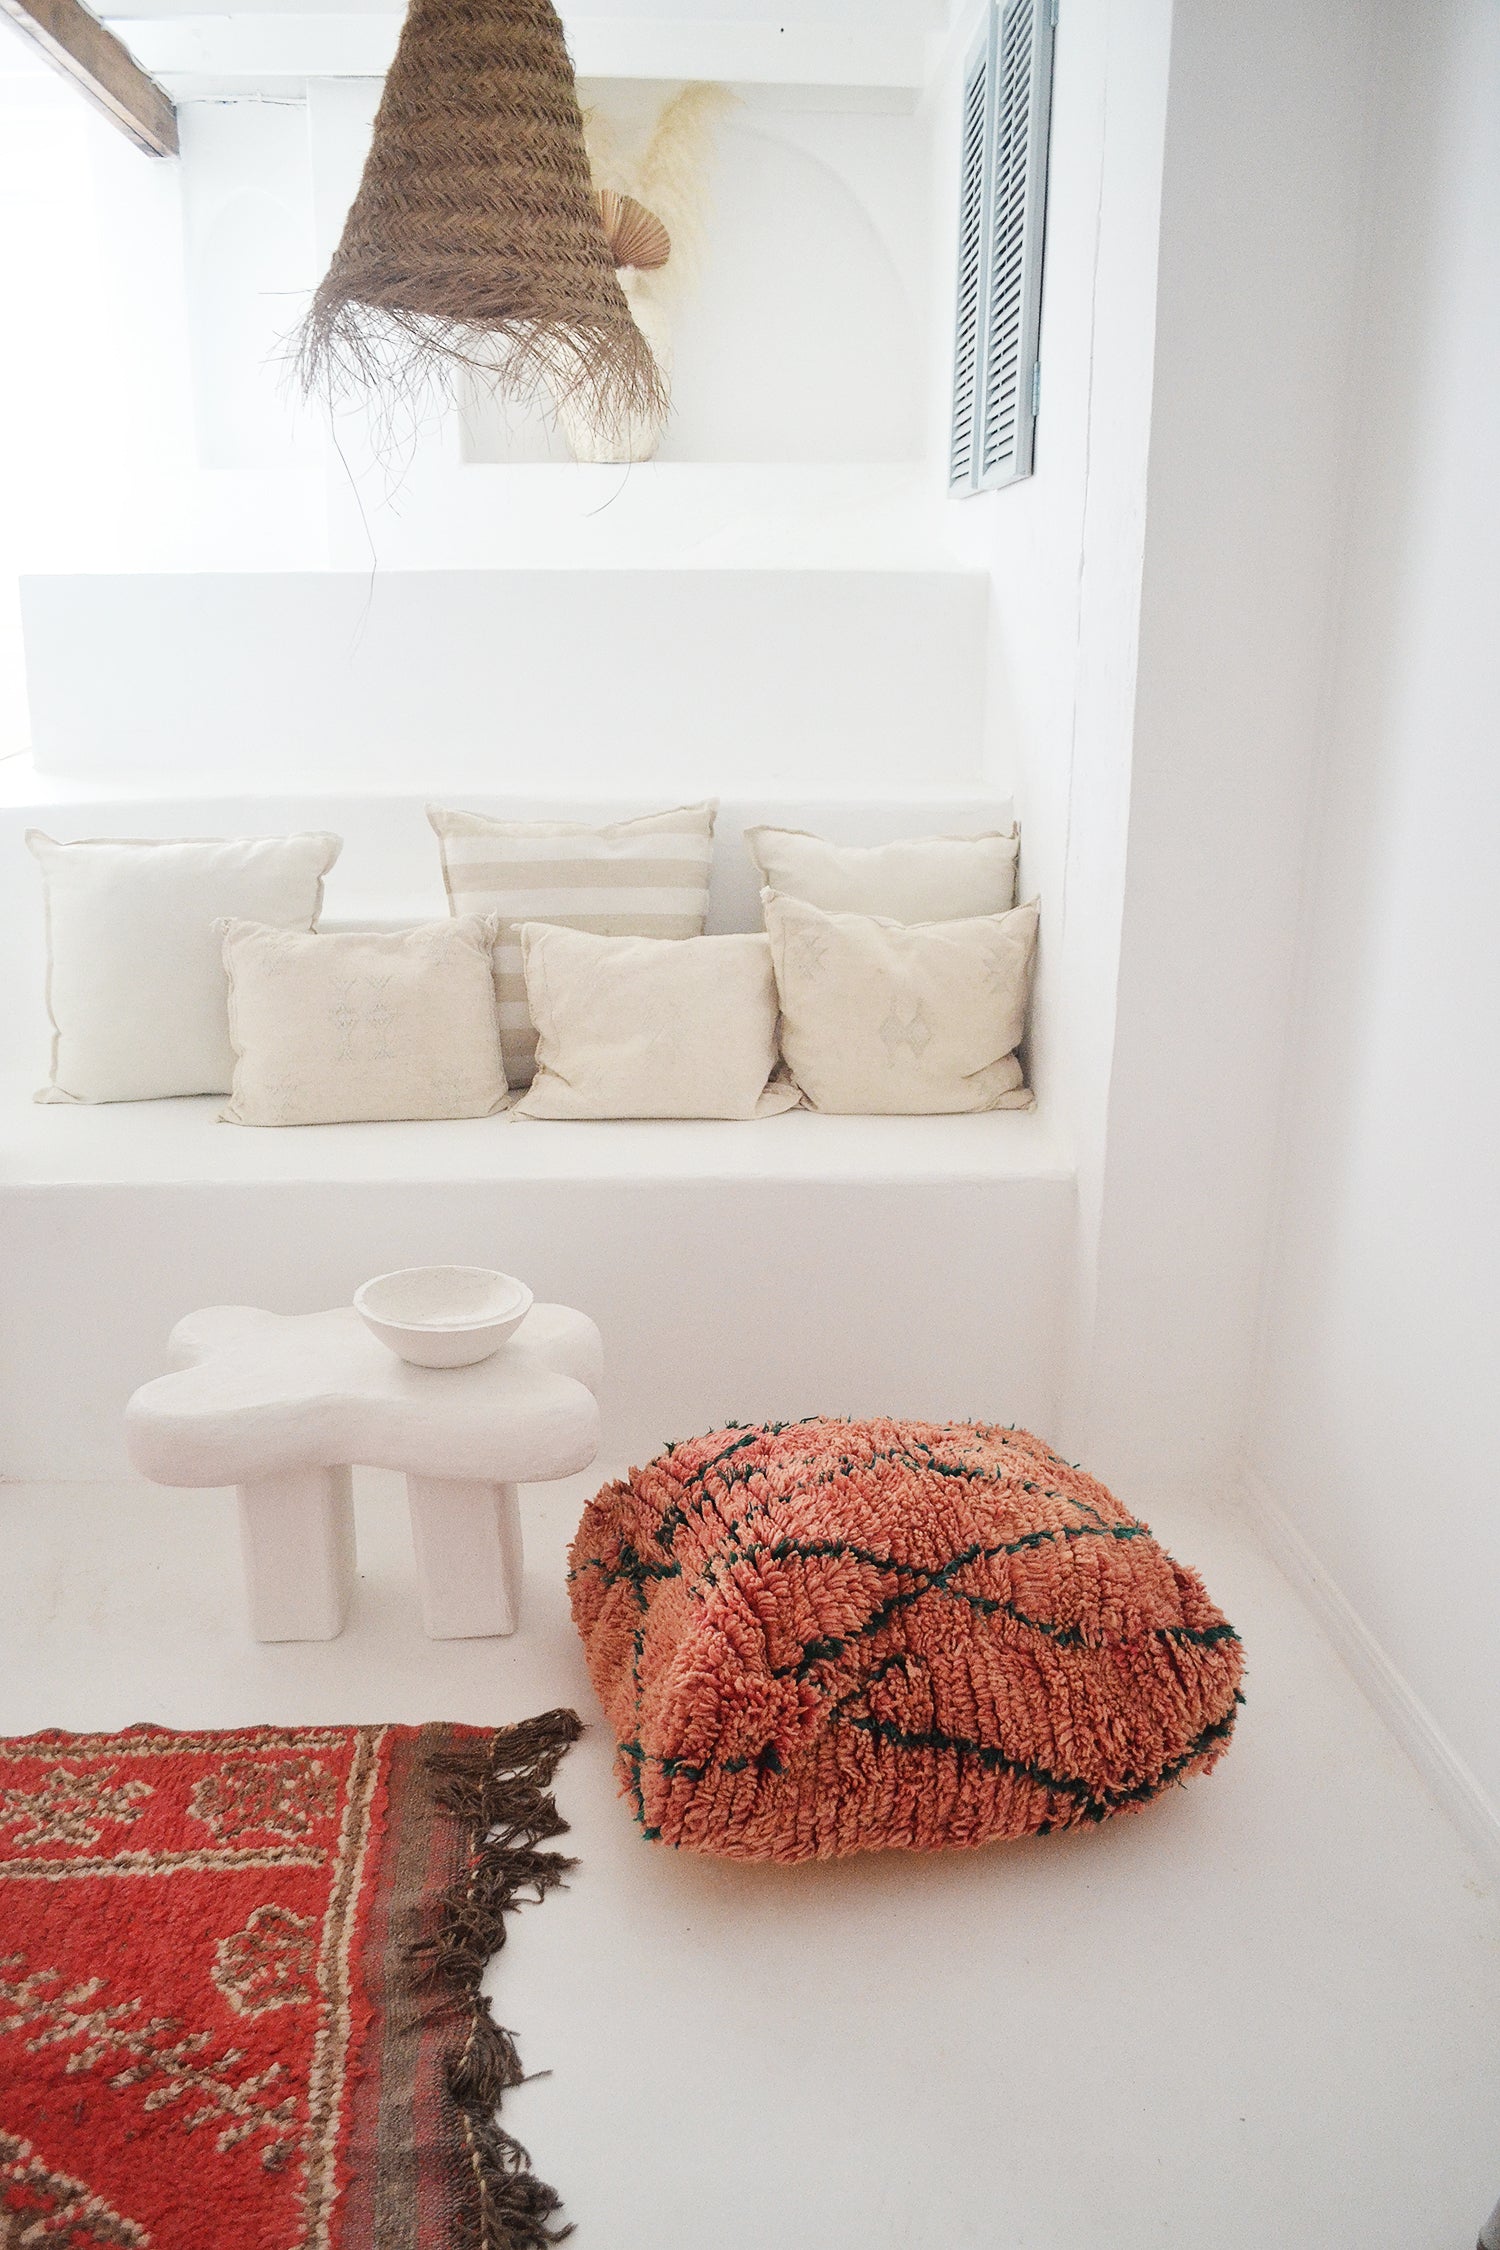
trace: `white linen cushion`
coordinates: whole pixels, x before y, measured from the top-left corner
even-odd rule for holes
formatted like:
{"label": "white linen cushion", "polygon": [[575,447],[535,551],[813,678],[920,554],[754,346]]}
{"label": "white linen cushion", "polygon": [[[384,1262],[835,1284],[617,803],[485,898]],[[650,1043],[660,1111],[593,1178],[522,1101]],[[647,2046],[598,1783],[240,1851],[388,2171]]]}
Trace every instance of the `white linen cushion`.
{"label": "white linen cushion", "polygon": [[1036,902],[993,916],[911,925],[871,916],[831,913],[768,891],[762,894],[782,1013],[781,1047],[787,1066],[810,1107],[845,1114],[935,1114],[1031,1106],[1016,1050],[1024,1032],[1038,922]]}
{"label": "white linen cushion", "polygon": [[762,826],[746,830],[746,844],[767,888],[830,912],[873,914],[906,924],[958,919],[1006,911],[1014,906],[1019,839],[1016,829],[966,837],[939,836],[901,840],[871,847],[841,845],[799,831]]}
{"label": "white linen cushion", "polygon": [[758,933],[681,939],[610,938],[527,922],[519,929],[527,991],[538,1034],[536,1077],[514,1114],[534,1118],[753,1118],[795,1106],[798,1091],[774,1074],[777,1061],[777,1001],[768,940]]}
{"label": "white linen cushion", "polygon": [[346,931],[307,935],[238,920],[218,925],[229,986],[229,1026],[236,1059],[227,1122],[272,1126],[487,1116],[504,1106],[506,1094],[494,1008],[491,957],[493,925],[468,916],[393,932]]}
{"label": "white linen cushion", "polygon": [[341,839],[325,832],[264,839],[95,840],[61,843],[34,829],[25,839],[41,868],[45,890],[48,956],[47,1003],[53,1027],[51,1082],[36,1097],[41,1102],[103,1102],[223,1093],[230,1085],[234,1059],[228,1035],[226,982],[216,920],[239,915],[271,925],[312,930],[321,911],[324,877],[339,855]]}
{"label": "white linen cushion", "polygon": [[704,928],[716,803],[707,802],[600,826],[558,821],[506,821],[430,805],[427,814],[440,843],[445,883],[452,913],[498,915],[504,924],[495,953],[496,995],[507,1078],[514,1088],[530,1083],[537,1037],[528,1008],[518,929],[523,921],[539,921],[602,935],[681,939],[701,935]]}

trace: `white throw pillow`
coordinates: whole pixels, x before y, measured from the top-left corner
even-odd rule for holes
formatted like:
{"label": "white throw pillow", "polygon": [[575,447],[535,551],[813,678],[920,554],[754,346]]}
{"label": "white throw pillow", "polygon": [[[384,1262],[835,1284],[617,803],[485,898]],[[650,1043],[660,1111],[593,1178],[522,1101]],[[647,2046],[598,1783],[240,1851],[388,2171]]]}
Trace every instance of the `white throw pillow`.
{"label": "white throw pillow", "polygon": [[263,1126],[481,1117],[503,1108],[506,1094],[494,1008],[491,955],[493,924],[465,917],[392,932],[294,933],[240,920],[219,924],[223,959],[229,982],[229,1023],[236,1060],[227,1122]]}
{"label": "white throw pillow", "polygon": [[716,804],[708,802],[601,826],[557,821],[508,821],[429,805],[428,817],[440,842],[446,888],[453,914],[496,915],[505,922],[495,954],[496,995],[507,1078],[514,1088],[530,1083],[537,1037],[528,1008],[518,929],[523,921],[538,921],[603,935],[679,939],[699,936],[704,928]]}
{"label": "white throw pillow", "polygon": [[799,831],[761,826],[745,831],[750,855],[768,889],[829,911],[876,915],[907,924],[951,920],[1004,912],[1014,906],[1019,837],[1015,829],[969,837],[933,837],[901,840],[871,847],[840,845]]}
{"label": "white throw pillow", "polygon": [[227,992],[217,920],[229,915],[309,931],[321,911],[324,877],[337,859],[342,840],[325,832],[267,839],[97,840],[63,843],[32,830],[25,840],[41,867],[45,890],[48,946],[47,1003],[54,1030],[50,1084],[36,1096],[42,1102],[105,1102],[223,1093],[230,1086],[233,1062],[227,1023]]}
{"label": "white throw pillow", "polygon": [[765,891],[763,898],[782,1012],[781,1051],[810,1107],[846,1114],[936,1114],[1031,1106],[1016,1051],[1024,1032],[1038,922],[1036,902],[994,916],[911,925],[869,916],[832,913]]}
{"label": "white throw pillow", "polygon": [[609,938],[528,922],[520,931],[527,991],[538,1034],[536,1076],[515,1115],[536,1118],[750,1118],[768,1116],[797,1104],[797,1090],[781,1079],[772,1082],[777,1060],[777,1003],[768,940],[757,934],[682,939]]}

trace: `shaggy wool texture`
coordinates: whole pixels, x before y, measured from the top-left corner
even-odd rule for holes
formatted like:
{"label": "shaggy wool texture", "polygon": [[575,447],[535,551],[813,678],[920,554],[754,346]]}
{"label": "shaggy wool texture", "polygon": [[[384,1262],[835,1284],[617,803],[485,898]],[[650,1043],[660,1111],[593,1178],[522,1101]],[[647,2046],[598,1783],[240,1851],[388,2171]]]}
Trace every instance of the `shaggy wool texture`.
{"label": "shaggy wool texture", "polygon": [[54,1733],[0,1742],[0,2244],[81,2250],[530,2250],[562,2238],[551,2222],[559,2202],[493,2115],[502,2092],[522,2077],[511,2036],[493,2022],[479,1982],[513,1905],[546,1892],[572,1863],[542,1846],[565,1829],[546,1786],[580,1722],[556,1711],[493,1735],[461,1726],[274,1728],[183,1735],[148,1726],[100,1736]]}
{"label": "shaggy wool texture", "polygon": [[646,1837],[735,1859],[797,1861],[881,1848],[933,1850],[1074,1827],[1146,1805],[1171,1783],[1211,1768],[1228,1743],[1240,1697],[1242,1647],[1193,1571],[1176,1563],[1105,1488],[1025,1432],[983,1425],[816,1419],[792,1425],[723,1429],[672,1448],[590,1502],[571,1549],[571,1600],[594,1683],[618,1738],[618,1780]]}

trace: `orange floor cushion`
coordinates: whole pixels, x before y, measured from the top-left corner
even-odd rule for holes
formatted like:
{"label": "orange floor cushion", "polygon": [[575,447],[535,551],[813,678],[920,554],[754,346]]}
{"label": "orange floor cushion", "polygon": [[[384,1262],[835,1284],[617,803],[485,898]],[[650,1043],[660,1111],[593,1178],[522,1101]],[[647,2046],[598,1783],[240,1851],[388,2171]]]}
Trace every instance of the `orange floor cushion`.
{"label": "orange floor cushion", "polygon": [[571,1550],[570,1597],[594,1684],[616,1735],[618,1780],[646,1837],[735,1859],[797,1861],[872,1850],[964,1847],[1080,1826],[1146,1805],[1173,1783],[1210,1768],[1227,1747],[1241,1698],[1242,1646],[1192,1570],[1178,1564],[1105,1488],[1026,1432],[987,1425],[817,1419],[794,1424],[726,1428],[678,1445],[600,1492],[586,1509]]}

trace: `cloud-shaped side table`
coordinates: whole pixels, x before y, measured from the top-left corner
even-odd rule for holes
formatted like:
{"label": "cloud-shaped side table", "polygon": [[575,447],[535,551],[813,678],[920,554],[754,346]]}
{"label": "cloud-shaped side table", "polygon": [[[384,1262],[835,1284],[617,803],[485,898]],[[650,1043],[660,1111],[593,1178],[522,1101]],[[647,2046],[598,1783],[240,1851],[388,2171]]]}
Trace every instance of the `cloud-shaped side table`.
{"label": "cloud-shaped side table", "polygon": [[536,1305],[496,1355],[474,1366],[441,1370],[413,1366],[396,1357],[369,1333],[352,1307],[292,1317],[244,1307],[213,1307],[190,1315],[173,1330],[168,1350],[175,1370],[137,1390],[126,1411],[130,1460],[149,1479],[177,1487],[237,1486],[252,1631],[261,1640],[328,1639],[342,1630],[354,1577],[355,1539],[350,1470],[353,1464],[397,1470],[406,1476],[425,1630],[438,1638],[511,1633],[518,1622],[523,1547],[516,1486],[567,1476],[586,1468],[598,1452],[602,1352],[598,1331],[587,1317],[559,1305]]}

